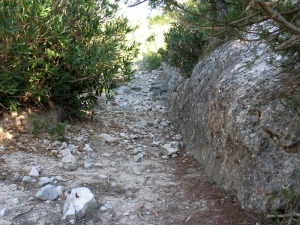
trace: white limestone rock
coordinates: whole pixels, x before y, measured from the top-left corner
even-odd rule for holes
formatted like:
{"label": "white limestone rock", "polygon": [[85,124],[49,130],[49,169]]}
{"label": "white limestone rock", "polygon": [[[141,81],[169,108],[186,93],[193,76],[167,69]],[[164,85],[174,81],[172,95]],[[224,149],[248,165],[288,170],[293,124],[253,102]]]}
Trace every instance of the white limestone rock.
{"label": "white limestone rock", "polygon": [[49,183],[53,182],[53,179],[48,177],[40,177],[39,181],[39,185],[42,186]]}
{"label": "white limestone rock", "polygon": [[94,210],[97,206],[97,202],[93,194],[90,190],[89,188],[84,187],[80,187],[78,188],[72,189],[70,194],[67,195],[67,198],[64,205],[63,211],[63,215],[62,219],[65,220],[69,221],[70,223],[74,223],[79,219],[85,216],[87,212]]}
{"label": "white limestone rock", "polygon": [[64,169],[69,171],[74,170],[76,170],[78,167],[78,162],[77,157],[71,154],[68,155],[62,158],[62,160],[60,166]]}
{"label": "white limestone rock", "polygon": [[99,135],[94,135],[91,140],[91,143],[95,146],[103,146],[107,143],[110,143],[115,142],[119,139],[116,138],[111,136],[111,135],[104,133],[103,133]]}
{"label": "white limestone rock", "polygon": [[85,144],[85,147],[82,149],[85,151],[93,151],[93,150],[90,146],[89,144]]}
{"label": "white limestone rock", "polygon": [[31,169],[30,174],[29,172],[29,176],[34,177],[39,177],[39,175],[41,171],[40,167],[36,166],[33,166]]}
{"label": "white limestone rock", "polygon": [[54,186],[50,184],[47,185],[43,187],[36,193],[36,197],[40,199],[40,200],[44,200],[44,201],[48,200],[52,201],[58,198],[58,196],[59,196],[55,186]]}
{"label": "white limestone rock", "polygon": [[171,156],[172,154],[176,154],[179,150],[179,143],[175,141],[173,142],[172,142],[162,145],[160,149],[161,154],[165,155],[166,156]]}

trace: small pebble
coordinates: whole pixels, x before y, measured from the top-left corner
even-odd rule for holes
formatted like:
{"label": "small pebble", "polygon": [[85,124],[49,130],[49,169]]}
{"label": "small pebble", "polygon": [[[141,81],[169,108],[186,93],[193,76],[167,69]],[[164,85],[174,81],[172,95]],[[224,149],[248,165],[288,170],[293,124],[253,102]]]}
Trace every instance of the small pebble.
{"label": "small pebble", "polygon": [[0,211],[0,216],[3,217],[7,214],[7,210],[8,209],[4,208]]}
{"label": "small pebble", "polygon": [[166,160],[169,159],[169,156],[164,155],[163,154],[162,159]]}
{"label": "small pebble", "polygon": [[107,179],[108,177],[108,176],[104,174],[100,174],[99,177],[99,178],[103,179]]}
{"label": "small pebble", "polygon": [[100,209],[100,212],[105,212],[109,210],[104,206],[103,205]]}
{"label": "small pebble", "polygon": [[19,199],[18,198],[14,198],[16,199],[13,199],[13,203],[16,205],[20,203]]}
{"label": "small pebble", "polygon": [[22,178],[22,182],[25,183],[30,183],[32,179],[33,178],[29,176],[25,176]]}

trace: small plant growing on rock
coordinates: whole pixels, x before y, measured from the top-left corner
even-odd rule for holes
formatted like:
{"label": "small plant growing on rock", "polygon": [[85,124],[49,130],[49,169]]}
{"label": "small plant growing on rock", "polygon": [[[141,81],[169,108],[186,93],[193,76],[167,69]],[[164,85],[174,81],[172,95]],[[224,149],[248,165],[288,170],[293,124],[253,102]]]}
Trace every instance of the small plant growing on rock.
{"label": "small plant growing on rock", "polygon": [[286,188],[282,188],[278,196],[275,196],[274,200],[280,198],[278,199],[282,199],[282,203],[280,208],[273,212],[273,214],[267,216],[267,220],[268,218],[272,224],[285,225],[293,225],[300,224],[300,194],[296,192],[292,189],[292,188],[288,187]]}

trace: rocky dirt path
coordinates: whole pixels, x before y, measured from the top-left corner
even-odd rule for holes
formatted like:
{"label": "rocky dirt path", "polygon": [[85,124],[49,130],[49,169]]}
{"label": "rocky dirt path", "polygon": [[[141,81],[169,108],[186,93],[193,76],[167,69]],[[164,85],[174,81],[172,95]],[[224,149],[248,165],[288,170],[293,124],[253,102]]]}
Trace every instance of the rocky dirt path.
{"label": "rocky dirt path", "polygon": [[[218,224],[222,225],[231,224],[256,224],[247,217],[234,197],[221,190],[206,177],[201,167],[185,150],[181,135],[173,126],[166,116],[167,108],[163,101],[153,99],[153,90],[157,87],[156,78],[162,71],[153,71],[152,73],[138,72],[134,80],[117,89],[117,94],[115,100],[105,105],[105,99],[99,99],[99,104],[93,116],[93,121],[78,122],[69,126],[67,132],[68,144],[52,140],[48,136],[36,137],[28,133],[14,134],[10,142],[2,140],[0,154],[0,224],[36,224],[40,225],[53,224],[70,224],[62,219],[65,197],[62,193],[78,187],[88,187],[94,195],[98,203],[97,208],[86,213],[83,218],[78,219],[76,224],[131,225],[195,225]],[[54,200],[41,200],[35,196],[41,187],[49,183],[57,188],[59,197]],[[62,158],[71,154],[76,157],[78,163],[62,165]]]}

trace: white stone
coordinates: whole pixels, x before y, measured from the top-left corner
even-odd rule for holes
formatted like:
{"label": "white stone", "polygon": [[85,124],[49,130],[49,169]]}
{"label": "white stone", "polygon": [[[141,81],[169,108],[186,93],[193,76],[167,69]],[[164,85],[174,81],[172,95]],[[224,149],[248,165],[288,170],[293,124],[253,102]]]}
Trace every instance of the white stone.
{"label": "white stone", "polygon": [[85,138],[81,136],[77,137],[75,137],[74,140],[78,142],[81,142],[85,140]]}
{"label": "white stone", "polygon": [[1,217],[3,217],[7,214],[7,210],[8,209],[5,208],[1,209],[0,214]]}
{"label": "white stone", "polygon": [[176,134],[175,137],[177,140],[181,140],[182,139],[182,135],[180,134]]}
{"label": "white stone", "polygon": [[65,149],[60,151],[63,157],[68,156],[70,154],[72,154],[71,150],[68,148]]}
{"label": "white stone", "polygon": [[106,207],[108,209],[113,209],[114,208],[112,204],[113,203],[108,202],[103,206]]}
{"label": "white stone", "polygon": [[43,186],[43,185],[53,182],[53,179],[48,177],[40,177],[39,180],[39,185]]}
{"label": "white stone", "polygon": [[138,135],[130,134],[129,138],[132,139],[138,139]]}
{"label": "white stone", "polygon": [[33,178],[29,176],[25,176],[22,178],[22,182],[26,183],[30,183],[32,179]]}
{"label": "white stone", "polygon": [[82,149],[85,151],[93,151],[93,150],[90,146],[89,144],[85,144],[85,147]]}
{"label": "white stone", "polygon": [[62,148],[65,148],[69,145],[65,142],[63,142],[61,145]]}
{"label": "white stone", "polygon": [[83,167],[86,169],[91,168],[93,165],[93,163],[89,162],[84,162]]}
{"label": "white stone", "polygon": [[56,190],[56,187],[50,184],[47,185],[43,187],[36,193],[36,197],[42,200],[48,200],[52,201],[58,198],[58,194]]}
{"label": "white stone", "polygon": [[175,141],[173,142],[172,142],[162,145],[160,149],[161,153],[166,156],[169,156],[178,152],[179,150],[179,143]]}
{"label": "white stone", "polygon": [[32,183],[36,183],[37,181],[37,179],[33,178],[32,178],[30,182]]}
{"label": "white stone", "polygon": [[0,152],[4,152],[5,151],[5,147],[2,145],[0,145]]}
{"label": "white stone", "polygon": [[59,197],[64,197],[64,195],[65,187],[63,186],[57,186],[56,188],[57,194],[58,192]]}
{"label": "white stone", "polygon": [[3,225],[12,225],[12,222],[11,222],[7,220],[0,219],[0,224]]}
{"label": "white stone", "polygon": [[49,140],[45,139],[43,139],[43,144],[48,145],[46,146],[50,145],[51,142]]}
{"label": "white stone", "polygon": [[69,144],[68,147],[70,149],[73,151],[73,150],[78,148],[79,147],[73,144]]}
{"label": "white stone", "polygon": [[99,178],[103,179],[107,179],[108,177],[108,176],[104,174],[100,174],[99,177]]}
{"label": "white stone", "polygon": [[159,141],[153,141],[152,144],[153,147],[156,147],[160,145],[162,143]]}
{"label": "white stone", "polygon": [[109,135],[105,133],[98,135],[94,135],[91,140],[91,143],[95,146],[102,146],[106,144],[107,143],[109,143],[116,142],[118,139]]}
{"label": "white stone", "polygon": [[20,203],[19,199],[18,198],[14,198],[13,201],[14,204],[17,205]]}
{"label": "white stone", "polygon": [[69,171],[72,170],[76,170],[78,167],[78,161],[76,157],[74,155],[70,154],[62,158],[61,164],[62,168]]}
{"label": "white stone", "polygon": [[40,174],[41,170],[38,166],[33,166],[31,169],[30,174],[29,172],[29,176],[35,177],[39,177],[39,172]]}
{"label": "white stone", "polygon": [[105,206],[101,206],[100,208],[100,212],[105,212],[109,210],[105,207]]}
{"label": "white stone", "polygon": [[178,154],[172,154],[172,158],[177,158],[178,156]]}
{"label": "white stone", "polygon": [[80,187],[78,188],[72,189],[70,194],[68,195],[64,205],[63,211],[63,215],[62,220],[67,220],[72,223],[72,222],[75,223],[77,219],[80,219],[85,216],[86,212],[89,212],[94,209],[97,208],[97,202],[94,196],[90,190],[91,189],[89,189],[85,187]]}
{"label": "white stone", "polygon": [[106,153],[101,154],[105,157],[110,157],[112,155],[108,153]]}
{"label": "white stone", "polygon": [[58,175],[59,176],[55,176],[55,179],[59,181],[65,181],[65,180],[62,176]]}
{"label": "white stone", "polygon": [[144,154],[142,153],[138,153],[140,154],[135,155],[133,159],[134,162],[140,162],[141,160],[144,156]]}
{"label": "white stone", "polygon": [[143,152],[142,149],[143,148],[137,147],[139,148],[135,148],[131,151],[133,151],[133,155],[134,153],[135,155]]}
{"label": "white stone", "polygon": [[63,143],[59,141],[54,141],[52,144],[53,148],[55,146],[59,146]]}

